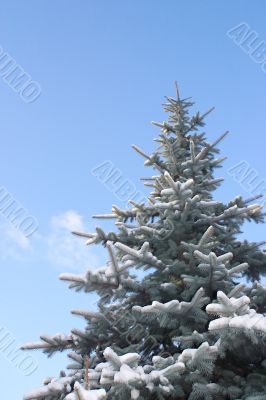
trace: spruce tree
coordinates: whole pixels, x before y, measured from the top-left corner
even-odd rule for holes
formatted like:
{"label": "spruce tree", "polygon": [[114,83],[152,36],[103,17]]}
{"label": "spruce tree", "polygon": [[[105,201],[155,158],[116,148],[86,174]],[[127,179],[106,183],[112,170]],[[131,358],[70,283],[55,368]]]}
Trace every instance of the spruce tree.
{"label": "spruce tree", "polygon": [[262,206],[253,203],[254,199],[244,200],[240,195],[227,204],[214,200],[213,193],[224,179],[214,176],[224,159],[219,157],[217,146],[227,133],[223,134],[213,143],[208,143],[202,130],[208,113],[192,115],[192,99],[181,99],[176,85],[176,98],[168,97],[164,107],[169,116],[167,122],[153,123],[161,129],[157,138],[158,148],[149,156],[136,146],[132,146],[145,160],[145,165],[153,169],[152,176],[144,179],[151,191],[145,204],[130,201],[130,207],[125,210],[113,205],[111,214],[96,215],[101,219],[114,219],[116,227],[112,233],[99,228],[93,233],[74,232],[87,240],[87,245],[100,244],[108,250],[110,260],[104,268],[90,270],[81,275],[64,273],[59,278],[69,283],[72,290],[98,293],[98,312],[79,309],[71,312],[86,319],[84,330],[73,329],[69,335],[41,336],[41,342],[25,344],[24,349],[43,349],[49,356],[58,351],[68,350],[71,363],[67,368],[71,373],[61,372],[59,377],[45,379],[43,387],[25,395],[24,400],[43,399],[47,400],[154,399],[198,400],[227,399],[266,400],[266,287],[259,281],[266,272],[266,254],[259,248],[263,244],[238,240],[244,221],[263,222]]}

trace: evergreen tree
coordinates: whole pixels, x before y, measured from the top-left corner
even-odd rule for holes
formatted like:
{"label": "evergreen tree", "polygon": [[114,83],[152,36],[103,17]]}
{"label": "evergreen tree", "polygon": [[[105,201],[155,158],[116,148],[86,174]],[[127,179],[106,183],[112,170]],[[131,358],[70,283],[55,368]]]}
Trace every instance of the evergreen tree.
{"label": "evergreen tree", "polygon": [[[67,368],[71,373],[62,372],[58,378],[46,378],[43,387],[26,395],[24,400],[43,399],[47,400],[150,399],[207,399],[229,399],[266,400],[266,287],[258,282],[266,272],[266,254],[260,250],[261,243],[242,241],[238,239],[242,224],[246,221],[263,222],[262,206],[251,204],[255,199],[245,200],[239,196],[227,204],[214,200],[212,192],[217,188],[223,179],[215,177],[214,173],[224,159],[217,156],[218,152],[217,146],[227,133],[222,135],[213,143],[209,144],[200,129],[205,125],[204,119],[208,113],[191,115],[193,103],[190,99],[180,99],[177,86],[176,98],[167,97],[165,111],[170,114],[167,122],[153,123],[161,129],[157,139],[158,147],[152,155],[147,155],[137,147],[132,146],[145,160],[145,165],[153,168],[155,174],[145,180],[151,191],[146,204],[139,204],[130,200],[130,208],[122,209],[113,205],[111,214],[95,216],[104,219],[115,219],[116,231],[107,233],[98,227],[95,233],[74,232],[87,239],[87,245],[100,244],[107,248],[110,260],[104,268],[88,271],[82,275],[62,274],[59,278],[70,283],[70,288],[77,291],[94,292],[99,296],[97,312],[77,309],[71,312],[84,318],[86,322],[85,330],[73,329],[69,335],[41,336],[41,342],[26,344],[23,349],[43,349],[50,357],[55,351],[72,350],[68,355],[72,362]],[[90,369],[85,364],[86,356],[90,357]],[[246,285],[239,278],[245,278],[251,283]]]}

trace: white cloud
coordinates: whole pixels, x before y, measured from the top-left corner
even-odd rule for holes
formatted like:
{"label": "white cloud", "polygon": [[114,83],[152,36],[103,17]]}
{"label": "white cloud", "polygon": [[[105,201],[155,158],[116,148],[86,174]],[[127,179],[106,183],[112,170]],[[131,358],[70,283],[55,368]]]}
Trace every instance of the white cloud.
{"label": "white cloud", "polygon": [[44,238],[48,246],[48,256],[50,263],[62,267],[78,271],[82,271],[88,267],[92,267],[97,263],[97,259],[95,255],[93,255],[92,250],[85,245],[84,240],[71,234],[72,230],[86,231],[82,217],[77,212],[70,210],[60,215],[53,217],[51,221],[51,232]]}
{"label": "white cloud", "polygon": [[29,238],[25,237],[24,234],[11,225],[10,222],[5,220],[4,218],[0,217],[0,260],[6,262],[10,260],[14,260],[17,261],[22,260],[24,261],[31,252],[32,250],[31,244]]}
{"label": "white cloud", "polygon": [[70,231],[76,230],[80,230],[84,229],[84,226],[82,216],[75,211],[74,210],[70,210],[66,212],[57,216],[52,217],[51,224],[51,225],[54,230],[65,229],[69,230]]}
{"label": "white cloud", "polygon": [[7,221],[0,221],[0,234],[1,238],[0,247],[0,259],[5,260],[20,260],[23,265],[28,260],[29,264],[38,264],[43,263],[47,264],[47,259],[51,266],[55,267],[62,271],[82,272],[87,269],[99,266],[99,257],[95,255],[96,248],[86,246],[85,242],[82,238],[72,235],[72,230],[84,231],[88,231],[85,226],[82,216],[73,210],[69,210],[61,214],[52,217],[50,223],[50,228],[47,234],[37,232],[29,238],[25,237],[24,234],[15,228]]}
{"label": "white cloud", "polygon": [[31,247],[29,238],[28,238],[20,231],[14,227],[12,226],[7,226],[5,232],[8,240],[10,240],[14,242],[14,244],[17,244],[19,248],[24,249],[28,249]]}

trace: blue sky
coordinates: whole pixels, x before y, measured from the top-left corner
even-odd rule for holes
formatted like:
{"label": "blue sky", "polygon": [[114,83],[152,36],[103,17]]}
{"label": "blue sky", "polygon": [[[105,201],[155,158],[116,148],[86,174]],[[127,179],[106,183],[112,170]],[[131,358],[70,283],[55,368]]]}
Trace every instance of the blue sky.
{"label": "blue sky", "polygon": [[[68,332],[72,327],[83,326],[83,321],[70,315],[71,308],[93,307],[94,297],[71,293],[57,277],[62,271],[81,272],[86,267],[97,267],[106,260],[105,250],[95,248],[87,248],[68,233],[73,228],[94,230],[96,223],[90,216],[96,213],[109,212],[112,204],[124,205],[114,192],[102,184],[90,171],[107,160],[121,172],[124,180],[128,180],[143,192],[139,177],[150,172],[143,167],[143,161],[130,147],[133,142],[148,152],[154,149],[153,139],[158,132],[149,121],[166,119],[161,106],[165,95],[174,95],[174,81],[178,80],[183,97],[192,96],[202,112],[214,105],[216,109],[208,118],[207,130],[210,141],[228,129],[231,134],[221,145],[222,154],[229,157],[220,173],[227,179],[218,193],[219,199],[228,200],[241,193],[249,198],[254,186],[237,182],[226,171],[242,161],[256,173],[257,182],[266,180],[265,161],[265,128],[266,74],[249,50],[238,45],[226,33],[243,22],[251,28],[259,42],[266,41],[265,11],[266,5],[261,1],[173,1],[134,1],[59,0],[52,2],[11,0],[0,5],[0,47],[41,86],[42,92],[34,102],[28,103],[0,77],[1,140],[0,153],[0,182],[25,209],[38,220],[39,229],[27,239],[2,216],[0,220],[1,241],[0,246],[1,278],[0,328],[5,328],[18,344],[37,340],[41,333]],[[44,377],[57,374],[65,365],[65,356],[59,355],[48,361],[42,353],[32,354],[39,368],[28,377],[0,352],[0,364],[2,381],[1,398],[21,400],[25,391],[39,386]],[[263,240],[266,236],[264,226],[246,225],[245,236],[251,240]]]}

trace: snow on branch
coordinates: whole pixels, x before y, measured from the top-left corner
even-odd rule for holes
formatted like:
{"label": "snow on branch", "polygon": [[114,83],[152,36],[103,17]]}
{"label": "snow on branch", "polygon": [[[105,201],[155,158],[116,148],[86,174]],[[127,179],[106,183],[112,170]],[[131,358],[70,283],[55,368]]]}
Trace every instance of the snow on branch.
{"label": "snow on branch", "polygon": [[43,342],[32,342],[24,344],[21,348],[23,350],[28,350],[43,349],[47,351],[48,352],[61,351],[67,349],[72,348],[74,344],[74,339],[73,335],[70,335],[58,334],[54,336],[44,335],[40,336],[41,341]]}
{"label": "snow on branch", "polygon": [[170,188],[163,189],[161,192],[161,195],[171,196],[172,195],[177,195],[180,200],[184,200],[192,196],[193,190],[192,192],[191,188],[194,183],[193,179],[190,179],[183,183],[179,182],[180,181],[175,182],[172,178],[170,174],[166,172],[165,171],[164,176],[170,187]]}
{"label": "snow on branch", "polygon": [[161,303],[157,301],[153,301],[151,305],[146,306],[142,307],[138,306],[133,306],[132,310],[145,316],[151,315],[157,318],[160,326],[167,326],[170,322],[172,325],[174,317],[178,317],[176,322],[180,323],[179,319],[181,316],[185,319],[189,318],[193,316],[197,315],[198,319],[201,317],[201,319],[207,319],[206,315],[202,308],[209,300],[205,295],[203,288],[200,288],[195,294],[190,302],[179,301],[177,300],[172,300],[166,303]]}
{"label": "snow on branch", "polygon": [[182,354],[178,357],[178,361],[185,364],[186,367],[190,370],[197,370],[201,371],[205,375],[210,375],[214,367],[214,363],[218,355],[219,345],[218,341],[214,346],[210,346],[208,342],[203,342],[198,349],[187,349],[183,350]]}
{"label": "snow on branch", "polygon": [[104,389],[88,390],[84,389],[80,384],[81,383],[76,382],[74,386],[74,392],[70,394],[68,394],[65,398],[65,400],[103,400],[107,398],[107,394],[105,390]]}
{"label": "snow on branch", "polygon": [[216,303],[209,304],[206,308],[207,313],[217,315],[221,317],[210,322],[209,327],[210,331],[219,330],[227,328],[237,329],[237,330],[241,329],[247,331],[253,331],[256,333],[266,334],[266,317],[261,314],[256,313],[254,309],[249,309],[250,300],[248,296],[243,296],[237,299],[232,297],[231,299],[222,292],[220,290],[217,295],[218,304]]}
{"label": "snow on branch", "polygon": [[211,225],[225,220],[229,218],[235,218],[242,217],[244,218],[248,216],[253,216],[260,212],[262,208],[263,207],[257,204],[255,204],[245,207],[239,207],[236,205],[234,205],[228,208],[221,214],[217,216],[214,216],[202,215],[202,218],[195,222],[196,225],[208,224]]}
{"label": "snow on branch", "polygon": [[184,363],[177,361],[172,357],[166,359],[162,359],[159,357],[153,357],[152,361],[152,365],[143,366],[139,365],[140,357],[137,353],[129,353],[119,357],[111,348],[106,348],[103,354],[107,361],[99,364],[96,366],[95,371],[100,373],[99,384],[103,386],[108,385],[118,388],[129,388],[131,392],[131,399],[136,399],[140,398],[140,389],[146,387],[151,394],[160,392],[161,394],[172,393],[174,389],[170,382],[174,378],[185,371],[185,367]]}
{"label": "snow on branch", "polygon": [[106,266],[99,268],[95,270],[88,270],[84,275],[78,275],[69,273],[65,273],[61,274],[59,278],[62,280],[70,282],[70,288],[73,288],[77,291],[83,290],[86,292],[98,291],[103,289],[107,289],[109,288],[114,289],[118,288],[121,282],[128,277],[127,266],[126,267],[122,264],[120,267],[117,259],[115,254],[114,247],[111,241],[107,241],[107,248],[109,253],[110,261]]}
{"label": "snow on branch", "polygon": [[184,252],[184,256],[189,259],[193,253],[197,250],[204,253],[208,252],[211,248],[216,247],[219,242],[213,238],[215,230],[213,226],[210,226],[205,232],[202,236],[202,237],[198,243],[198,244],[189,243],[182,241],[181,242],[182,245],[190,251],[188,252]]}
{"label": "snow on branch", "polygon": [[227,268],[229,262],[233,257],[233,253],[229,252],[220,256],[216,256],[215,252],[211,252],[207,255],[198,250],[194,250],[194,254],[202,263],[198,264],[198,269],[202,271],[213,271],[212,275],[214,279],[221,279],[227,277],[236,277],[242,272],[248,269],[249,265],[247,263],[243,263],[231,268]]}
{"label": "snow on branch", "polygon": [[115,246],[124,253],[127,254],[122,257],[123,267],[121,268],[126,269],[135,265],[143,265],[148,267],[154,267],[161,270],[166,268],[166,265],[156,257],[149,251],[149,242],[144,242],[142,246],[139,250],[132,249],[132,248],[121,243],[117,242]]}
{"label": "snow on branch", "polygon": [[132,145],[132,147],[135,151],[146,159],[146,161],[145,165],[151,165],[153,166],[163,174],[164,173],[164,169],[156,162],[157,155],[156,153],[151,156],[149,156],[145,153],[138,147],[136,145]]}
{"label": "snow on branch", "polygon": [[224,317],[227,317],[237,315],[242,315],[246,313],[249,309],[250,300],[248,296],[243,296],[239,298],[230,298],[225,295],[222,291],[218,291],[217,296],[218,304],[216,303],[209,304],[206,308],[207,313]]}
{"label": "snow on branch", "polygon": [[74,384],[76,377],[74,376],[70,376],[72,377],[66,377],[54,378],[44,386],[42,388],[33,390],[28,393],[28,394],[24,396],[23,400],[34,400],[50,398],[52,395],[52,398],[58,398],[62,393],[65,394],[69,393],[71,390],[71,385]]}

